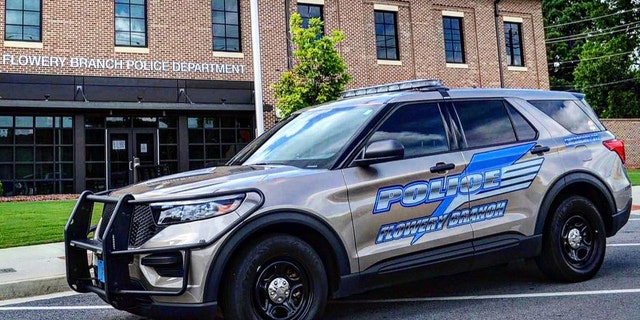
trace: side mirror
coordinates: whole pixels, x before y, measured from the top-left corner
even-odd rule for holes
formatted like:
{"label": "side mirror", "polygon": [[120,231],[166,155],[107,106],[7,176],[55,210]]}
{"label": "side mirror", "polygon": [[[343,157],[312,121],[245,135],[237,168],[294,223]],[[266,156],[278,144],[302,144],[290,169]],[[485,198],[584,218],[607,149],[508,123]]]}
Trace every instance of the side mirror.
{"label": "side mirror", "polygon": [[404,159],[404,147],[399,141],[395,140],[380,140],[372,143],[368,146],[365,149],[363,157],[354,161],[355,164],[359,166],[366,166],[377,163],[383,162]]}

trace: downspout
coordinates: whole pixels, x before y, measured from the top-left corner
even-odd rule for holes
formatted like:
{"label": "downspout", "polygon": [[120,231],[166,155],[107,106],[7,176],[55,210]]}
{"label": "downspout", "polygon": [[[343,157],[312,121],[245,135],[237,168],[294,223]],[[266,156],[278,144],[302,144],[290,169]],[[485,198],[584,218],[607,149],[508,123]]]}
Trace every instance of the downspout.
{"label": "downspout", "polygon": [[291,14],[290,9],[291,5],[290,4],[290,0],[284,0],[285,11],[286,39],[287,66],[287,70],[292,70],[293,66],[292,45],[291,41],[290,26],[290,22]]}
{"label": "downspout", "polygon": [[501,0],[494,0],[494,6],[495,26],[496,38],[497,42],[498,62],[500,81],[500,87],[504,89],[504,75],[502,61],[502,49],[500,41],[501,34],[500,36],[499,21],[499,12],[498,5]]}

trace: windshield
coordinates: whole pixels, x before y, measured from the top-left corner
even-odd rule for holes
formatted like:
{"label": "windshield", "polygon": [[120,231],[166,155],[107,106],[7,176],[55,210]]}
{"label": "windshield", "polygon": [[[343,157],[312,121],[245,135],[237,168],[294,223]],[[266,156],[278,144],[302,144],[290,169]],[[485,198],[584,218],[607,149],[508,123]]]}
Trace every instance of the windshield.
{"label": "windshield", "polygon": [[343,106],[331,108],[317,108],[303,112],[288,122],[259,147],[244,163],[246,165],[275,164],[290,165],[305,168],[328,168],[339,155],[339,151],[346,146],[348,142],[373,115],[376,107],[350,106]]}

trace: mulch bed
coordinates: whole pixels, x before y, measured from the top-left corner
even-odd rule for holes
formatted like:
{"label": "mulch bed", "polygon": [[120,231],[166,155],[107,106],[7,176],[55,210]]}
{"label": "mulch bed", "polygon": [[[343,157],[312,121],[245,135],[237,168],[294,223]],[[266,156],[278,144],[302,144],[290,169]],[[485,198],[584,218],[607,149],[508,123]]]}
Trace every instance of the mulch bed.
{"label": "mulch bed", "polygon": [[20,196],[4,197],[0,197],[0,203],[5,202],[22,202],[47,201],[70,200],[77,200],[80,194],[54,194],[52,195],[42,195]]}

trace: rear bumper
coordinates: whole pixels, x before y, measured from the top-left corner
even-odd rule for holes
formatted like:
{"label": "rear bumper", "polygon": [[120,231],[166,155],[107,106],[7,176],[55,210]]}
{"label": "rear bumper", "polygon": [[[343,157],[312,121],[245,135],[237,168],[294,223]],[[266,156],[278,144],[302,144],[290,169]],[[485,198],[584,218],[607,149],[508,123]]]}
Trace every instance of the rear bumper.
{"label": "rear bumper", "polygon": [[611,228],[607,231],[607,237],[613,236],[629,221],[632,204],[632,200],[630,197],[625,208],[612,216]]}

